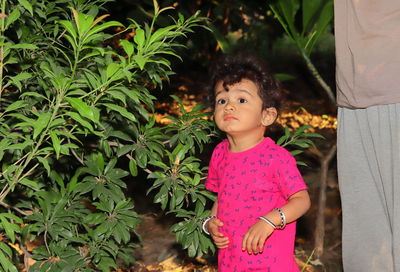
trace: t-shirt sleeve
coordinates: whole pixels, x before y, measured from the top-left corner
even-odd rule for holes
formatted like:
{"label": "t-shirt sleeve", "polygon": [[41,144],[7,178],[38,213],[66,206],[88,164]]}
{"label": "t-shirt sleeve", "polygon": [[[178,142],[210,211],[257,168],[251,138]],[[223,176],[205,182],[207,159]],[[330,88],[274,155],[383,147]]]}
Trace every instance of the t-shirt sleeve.
{"label": "t-shirt sleeve", "polygon": [[278,184],[279,188],[285,199],[287,199],[292,195],[299,191],[308,189],[305,183],[299,170],[298,170],[295,158],[285,149],[280,155],[276,163],[276,171],[278,178]]}
{"label": "t-shirt sleeve", "polygon": [[210,191],[218,193],[219,185],[219,179],[217,170],[217,158],[218,158],[220,154],[218,149],[215,149],[211,157],[209,165],[207,178],[205,184],[205,188]]}

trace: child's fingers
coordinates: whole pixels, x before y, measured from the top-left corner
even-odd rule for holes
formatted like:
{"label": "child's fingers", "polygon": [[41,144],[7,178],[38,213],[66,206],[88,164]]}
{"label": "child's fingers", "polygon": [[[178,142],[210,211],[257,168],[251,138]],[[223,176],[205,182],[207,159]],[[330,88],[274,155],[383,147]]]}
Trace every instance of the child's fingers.
{"label": "child's fingers", "polygon": [[257,254],[258,252],[258,245],[259,237],[257,236],[251,235],[250,238],[252,239],[248,239],[247,246],[248,251],[251,255],[251,253]]}
{"label": "child's fingers", "polygon": [[264,248],[264,244],[267,238],[273,231],[272,227],[266,224],[262,221],[259,221],[251,227],[245,235],[243,240],[242,243],[242,249],[247,251],[250,254],[255,253],[259,253]]}
{"label": "child's fingers", "polygon": [[224,242],[229,242],[229,238],[227,237],[212,236],[212,238],[214,241],[215,242],[223,243]]}
{"label": "child's fingers", "polygon": [[224,237],[224,236],[221,232],[220,233],[218,228],[219,227],[215,226],[210,225],[209,230],[209,231],[212,236],[220,237]]}
{"label": "child's fingers", "polygon": [[223,224],[223,223],[220,219],[216,218],[213,218],[212,221],[212,223],[214,223],[218,225],[218,226],[222,226]]}
{"label": "child's fingers", "polygon": [[229,243],[229,242],[228,238],[225,238],[221,239],[215,239],[214,242],[218,249],[219,248],[224,248],[228,247]]}
{"label": "child's fingers", "polygon": [[258,252],[261,253],[263,252],[264,246],[266,239],[267,238],[262,237],[259,239],[258,246]]}
{"label": "child's fingers", "polygon": [[223,234],[219,232],[219,226],[222,226],[223,224],[221,220],[216,219],[216,220],[209,223],[208,227],[210,234],[216,236],[220,237],[224,237],[224,235]]}
{"label": "child's fingers", "polygon": [[253,238],[250,233],[251,232],[247,232],[244,237],[242,243],[242,249],[243,251],[247,251],[250,255],[252,253],[250,243],[251,245],[251,242]]}
{"label": "child's fingers", "polygon": [[210,225],[214,225],[218,227],[223,226],[223,222],[219,219],[218,218],[214,218],[210,220],[209,223]]}
{"label": "child's fingers", "polygon": [[259,253],[261,250],[259,249],[263,247],[259,246],[261,245],[261,240],[259,236],[249,235],[249,236],[246,242],[245,246],[245,250],[250,254],[254,253],[255,254]]}
{"label": "child's fingers", "polygon": [[250,229],[246,234],[242,242],[242,250],[246,251],[250,254],[254,253],[255,254],[261,252],[264,246],[265,241],[267,237],[263,232],[257,231],[253,229]]}
{"label": "child's fingers", "polygon": [[256,254],[258,254],[260,252],[259,248],[260,248],[259,246],[261,238],[260,236],[255,236],[252,241],[251,246],[252,252]]}
{"label": "child's fingers", "polygon": [[213,231],[215,232],[210,232],[212,235],[213,236],[222,238],[225,237],[223,234],[218,231]]}

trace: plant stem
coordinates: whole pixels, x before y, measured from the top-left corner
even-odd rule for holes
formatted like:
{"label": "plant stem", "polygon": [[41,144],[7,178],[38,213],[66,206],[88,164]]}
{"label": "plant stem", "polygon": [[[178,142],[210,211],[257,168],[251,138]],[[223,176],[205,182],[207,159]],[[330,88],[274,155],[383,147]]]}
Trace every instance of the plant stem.
{"label": "plant stem", "polygon": [[329,86],[324,80],[321,76],[316,68],[310,59],[302,49],[300,49],[301,53],[302,56],[306,63],[307,67],[311,73],[323,89],[327,95],[330,101],[333,105],[336,105],[336,100],[331,88]]}
{"label": "plant stem", "polygon": [[[0,107],[1,105],[1,98],[3,90],[3,79],[4,59],[4,45],[1,45],[0,48]],[[0,39],[2,40],[4,39],[5,23],[5,17],[4,17],[0,19]],[[1,2],[1,8],[0,13],[5,14],[6,10],[5,11],[6,6],[6,2],[7,1],[3,0]],[[4,43],[4,41],[1,42]]]}
{"label": "plant stem", "polygon": [[[57,99],[56,105],[54,105],[54,109],[51,117],[48,123],[46,128],[43,130],[39,139],[36,144],[36,145],[30,153],[25,162],[19,169],[18,173],[15,175],[14,180],[11,184],[6,184],[3,188],[0,194],[0,201],[3,201],[10,191],[12,187],[19,183],[20,181],[31,173],[33,169],[37,167],[37,165],[34,166],[34,168],[28,170],[28,172],[24,174],[25,169],[36,155],[36,153],[42,144],[46,136],[49,129],[50,125],[57,115],[63,98],[65,91],[60,89]],[[49,156],[51,154],[49,153],[48,153],[45,158]]]}

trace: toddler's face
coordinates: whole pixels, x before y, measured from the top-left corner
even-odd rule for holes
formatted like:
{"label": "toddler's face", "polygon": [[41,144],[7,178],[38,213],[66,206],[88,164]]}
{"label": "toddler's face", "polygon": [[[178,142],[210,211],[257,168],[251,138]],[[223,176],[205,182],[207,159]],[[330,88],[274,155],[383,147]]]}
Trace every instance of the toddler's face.
{"label": "toddler's face", "polygon": [[239,82],[228,86],[228,92],[224,89],[222,80],[217,83],[215,89],[215,95],[216,99],[215,103],[214,118],[219,129],[230,135],[244,135],[248,133],[260,132],[264,133],[266,127],[274,122],[276,115],[276,110],[274,116],[271,115],[270,108],[263,110],[262,108],[263,102],[258,93],[258,86],[252,81],[247,79],[243,79]]}

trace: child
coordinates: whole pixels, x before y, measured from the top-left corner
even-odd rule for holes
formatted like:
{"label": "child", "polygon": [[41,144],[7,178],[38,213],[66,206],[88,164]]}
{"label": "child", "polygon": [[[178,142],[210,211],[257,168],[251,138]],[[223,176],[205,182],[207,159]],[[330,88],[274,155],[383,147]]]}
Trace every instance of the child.
{"label": "child", "polygon": [[231,59],[227,58],[218,63],[212,77],[212,87],[215,98],[214,120],[219,129],[226,133],[227,139],[223,140],[214,150],[210,162],[206,188],[218,194],[210,215],[203,222],[204,231],[210,234],[218,250],[218,271],[260,271],[279,272],[300,271],[293,257],[296,225],[295,221],[309,209],[310,201],[306,186],[296,166],[295,160],[289,152],[264,135],[267,127],[275,122],[280,96],[280,90],[270,74],[266,72],[257,60],[250,58],[241,58]]}

